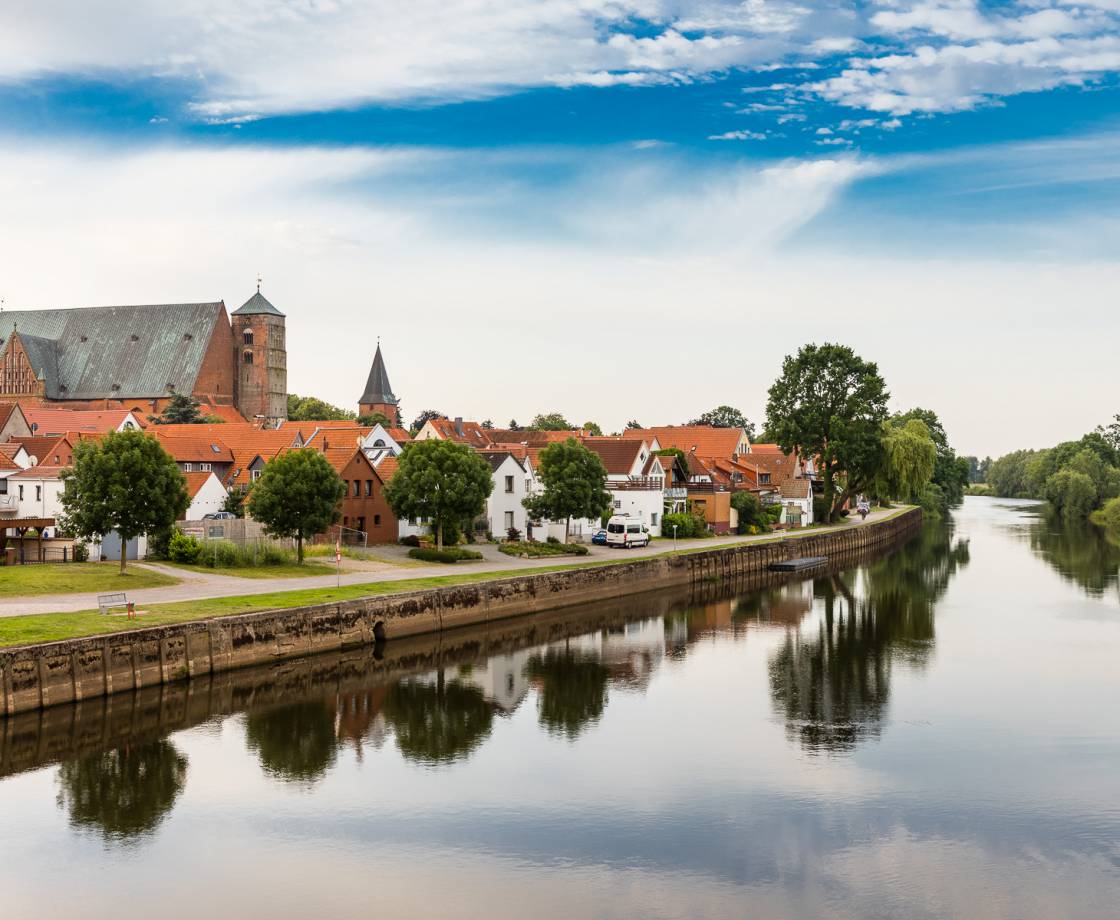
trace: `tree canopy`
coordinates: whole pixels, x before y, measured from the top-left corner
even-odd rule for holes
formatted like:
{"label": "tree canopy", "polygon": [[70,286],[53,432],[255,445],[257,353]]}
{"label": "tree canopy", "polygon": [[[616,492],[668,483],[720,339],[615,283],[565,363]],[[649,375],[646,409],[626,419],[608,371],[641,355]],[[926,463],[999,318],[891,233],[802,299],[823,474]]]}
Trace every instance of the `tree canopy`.
{"label": "tree canopy", "polygon": [[741,411],[731,406],[721,405],[689,421],[688,425],[706,425],[718,428],[742,428],[746,430],[749,439],[754,440],[755,436],[755,425],[749,421]]}
{"label": "tree canopy", "polygon": [[536,415],[529,426],[531,430],[546,431],[559,431],[572,430],[573,426],[560,412],[550,412],[548,413],[541,413]]}
{"label": "tree canopy", "polygon": [[295,394],[289,394],[287,401],[287,411],[288,419],[292,421],[317,421],[340,420],[353,420],[357,418],[355,413],[330,404],[315,397],[301,397]]}
{"label": "tree canopy", "polygon": [[934,468],[929,480],[939,495],[937,511],[943,513],[959,504],[963,499],[965,489],[968,485],[971,467],[967,458],[958,457],[954,449],[950,446],[944,426],[934,411],[922,408],[914,408],[905,413],[898,413],[891,417],[891,425],[904,426],[913,419],[924,423],[936,449]]}
{"label": "tree canopy", "polygon": [[588,435],[598,437],[604,435],[600,425],[593,421],[585,421],[581,427],[586,431]]}
{"label": "tree canopy", "polygon": [[885,426],[883,438],[883,458],[876,480],[876,491],[883,497],[913,501],[932,478],[937,455],[937,448],[925,423],[917,418],[912,418],[902,424],[889,424]]}
{"label": "tree canopy", "polygon": [[149,416],[149,421],[156,425],[171,424],[200,424],[206,421],[200,410],[200,403],[191,396],[184,394],[173,394],[160,416]]}
{"label": "tree canopy", "polygon": [[481,514],[493,487],[490,465],[469,446],[452,441],[431,439],[411,442],[405,446],[398,460],[398,470],[385,486],[384,496],[399,519],[417,518],[430,520],[439,548],[443,546],[444,529],[449,525],[457,526]]}
{"label": "tree canopy", "polygon": [[642,429],[643,425],[636,419],[632,419],[626,422],[625,428],[629,430],[636,429]]}
{"label": "tree canopy", "polygon": [[72,467],[62,472],[64,486],[61,498],[63,509],[59,524],[64,532],[88,540],[99,540],[112,531],[118,532],[122,542],[120,569],[125,572],[127,553],[123,550],[128,541],[140,535],[168,529],[186,512],[189,502],[185,481],[175,462],[155,438],[135,430],[107,433],[100,441],[82,440],[74,447]]}
{"label": "tree canopy", "polygon": [[427,422],[431,420],[446,418],[447,417],[442,411],[431,409],[425,409],[416,418],[412,424],[411,431],[415,433],[422,429]]}
{"label": "tree canopy", "polygon": [[305,539],[325,531],[339,519],[339,506],[345,491],[344,483],[335,470],[322,454],[312,449],[300,449],[279,454],[266,464],[261,476],[248,495],[248,511],[252,518],[260,522],[268,533],[274,537],[295,539],[297,547],[297,562],[303,564],[303,546]]}
{"label": "tree canopy", "polygon": [[611,495],[605,490],[606,470],[599,456],[579,443],[572,437],[564,441],[552,443],[541,451],[538,464],[543,490],[540,494],[524,499],[523,503],[532,517],[551,520],[565,520],[565,542],[567,542],[572,518],[599,518],[611,505]]}
{"label": "tree canopy", "polygon": [[784,451],[819,457],[827,507],[826,520],[831,523],[836,501],[835,479],[838,475],[846,481],[843,498],[853,494],[873,478],[881,462],[881,438],[889,393],[875,363],[864,361],[848,346],[826,343],[805,345],[796,355],[785,357],[781,375],[770,388],[767,410],[767,429]]}

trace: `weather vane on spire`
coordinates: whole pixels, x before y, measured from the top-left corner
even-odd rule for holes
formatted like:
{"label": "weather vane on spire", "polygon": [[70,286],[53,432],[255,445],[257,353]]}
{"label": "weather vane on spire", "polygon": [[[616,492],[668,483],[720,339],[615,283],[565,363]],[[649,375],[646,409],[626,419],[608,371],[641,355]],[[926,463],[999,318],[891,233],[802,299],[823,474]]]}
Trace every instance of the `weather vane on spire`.
{"label": "weather vane on spire", "polygon": [[259,294],[262,281],[262,275],[258,271],[256,282],[257,280],[257,291]]}

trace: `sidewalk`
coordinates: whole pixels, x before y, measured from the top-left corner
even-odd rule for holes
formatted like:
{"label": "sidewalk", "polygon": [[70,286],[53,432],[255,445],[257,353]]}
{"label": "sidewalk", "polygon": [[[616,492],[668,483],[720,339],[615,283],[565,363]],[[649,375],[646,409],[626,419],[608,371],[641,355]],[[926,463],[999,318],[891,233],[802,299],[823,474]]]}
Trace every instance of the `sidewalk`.
{"label": "sidewalk", "polygon": [[[182,579],[181,584],[129,592],[129,600],[135,601],[139,609],[151,604],[257,594],[335,586],[385,582],[476,573],[530,571],[537,568],[599,560],[623,560],[658,555],[674,550],[672,539],[656,540],[648,547],[625,550],[591,546],[589,556],[560,556],[537,559],[522,559],[501,554],[495,544],[471,547],[482,552],[485,560],[448,566],[438,564],[401,566],[380,562],[358,562],[344,557],[341,575],[288,578],[239,578],[208,572],[187,571],[154,563],[134,563]],[[97,593],[79,593],[3,599],[0,603],[0,617],[92,610],[97,608]],[[700,550],[773,539],[774,534],[731,536],[676,541],[677,550]],[[374,552],[380,556],[407,560],[406,547],[377,547]],[[891,516],[898,508],[875,510],[867,517],[866,525]],[[819,533],[856,526],[867,526],[857,521],[815,529],[806,533]]]}

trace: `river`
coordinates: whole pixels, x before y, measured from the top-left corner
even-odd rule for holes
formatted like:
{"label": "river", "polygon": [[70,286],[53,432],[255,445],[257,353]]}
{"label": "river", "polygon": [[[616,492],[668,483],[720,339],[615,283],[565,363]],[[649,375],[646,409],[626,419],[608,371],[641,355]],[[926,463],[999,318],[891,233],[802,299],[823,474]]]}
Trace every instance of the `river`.
{"label": "river", "polygon": [[706,597],[664,595],[457,639],[419,641],[176,688],[159,688],[0,721],[0,913],[7,917],[245,917],[712,918],[1115,918],[1120,912],[1120,550],[1096,531],[1047,521],[1029,504],[972,497],[947,521],[927,524],[920,536],[888,557],[813,579],[758,586],[705,586]]}

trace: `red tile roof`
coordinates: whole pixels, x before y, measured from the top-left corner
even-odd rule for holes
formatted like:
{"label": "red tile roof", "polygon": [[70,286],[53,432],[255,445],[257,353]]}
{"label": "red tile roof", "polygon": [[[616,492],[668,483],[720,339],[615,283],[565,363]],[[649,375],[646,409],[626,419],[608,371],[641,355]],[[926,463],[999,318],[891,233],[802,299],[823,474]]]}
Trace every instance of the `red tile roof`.
{"label": "red tile roof", "polygon": [[136,423],[142,427],[146,426],[146,420],[141,416],[126,409],[104,410],[77,410],[57,408],[46,408],[37,406],[23,408],[26,419],[37,436],[60,435],[68,431],[109,432],[117,430],[122,424],[127,416],[131,416]]}
{"label": "red tile roof", "polygon": [[388,482],[395,474],[399,468],[399,463],[396,457],[385,456],[375,465],[375,470],[383,483]]}
{"label": "red tile roof", "polygon": [[69,467],[64,466],[43,464],[21,470],[17,473],[13,473],[9,478],[13,479],[18,478],[27,478],[32,479],[36,478],[53,479],[60,478],[60,473]]}
{"label": "red tile roof", "polygon": [[28,438],[17,438],[13,441],[22,445],[26,451],[29,459],[34,457],[36,463],[45,465],[55,463],[55,457],[58,456],[57,465],[65,466],[72,462],[72,445],[66,437],[56,436],[45,437],[37,436]]}
{"label": "red tile roof", "polygon": [[191,472],[182,474],[186,481],[187,491],[189,498],[193,500],[201,488],[214,474],[208,471],[206,472]]}
{"label": "red tile roof", "polygon": [[431,425],[442,439],[455,441],[469,444],[473,446],[488,446],[491,442],[489,432],[483,429],[479,423],[472,421],[462,421],[458,423],[454,419],[441,418],[429,420]]}
{"label": "red tile roof", "polygon": [[589,437],[581,439],[581,443],[600,457],[609,475],[630,475],[639,459],[639,455],[647,447],[643,441],[608,437]]}
{"label": "red tile roof", "polygon": [[17,470],[22,468],[6,455],[0,451],[0,470]]}
{"label": "red tile roof", "polygon": [[232,463],[235,458],[229,446],[219,439],[215,438],[191,437],[184,435],[169,436],[164,433],[163,426],[153,426],[148,432],[156,437],[167,452],[178,462],[205,462]]}
{"label": "red tile roof", "polygon": [[716,428],[708,426],[661,426],[643,429],[629,429],[623,436],[629,438],[641,437],[650,442],[656,438],[661,448],[676,448],[688,453],[695,452],[698,456],[732,458],[743,434],[742,429],[736,428]]}

